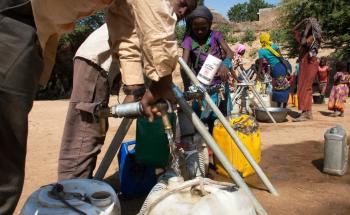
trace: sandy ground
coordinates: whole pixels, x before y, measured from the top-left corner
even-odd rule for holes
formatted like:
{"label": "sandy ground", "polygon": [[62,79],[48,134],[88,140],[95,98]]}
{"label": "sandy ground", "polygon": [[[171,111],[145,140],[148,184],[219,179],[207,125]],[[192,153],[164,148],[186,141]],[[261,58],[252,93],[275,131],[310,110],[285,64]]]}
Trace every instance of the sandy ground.
{"label": "sandy ground", "polygon": [[[342,124],[350,133],[350,117],[349,113],[343,118],[332,118],[327,115],[326,105],[314,105],[314,121],[297,123],[291,122],[291,117],[288,122],[275,125],[261,122],[262,161],[261,166],[279,193],[279,197],[272,196],[264,187],[256,174],[245,179],[257,198],[270,214],[308,214],[312,215],[345,214],[350,214],[350,172],[343,177],[327,175],[321,172],[323,159],[324,131],[338,123]],[[29,195],[43,185],[55,182],[57,175],[57,163],[60,141],[62,135],[68,100],[61,100],[57,101],[36,101],[29,117],[29,128],[28,149],[24,189],[15,214],[18,214]],[[126,201],[122,201],[123,214],[136,214],[143,200]],[[121,120],[111,119],[106,142],[99,160],[100,161]],[[108,172],[108,176],[114,177],[117,169],[117,164],[115,160]],[[133,139],[135,130],[133,126],[126,138],[128,140]],[[111,103],[116,103],[117,99],[113,97]],[[349,102],[346,110],[350,109]]]}

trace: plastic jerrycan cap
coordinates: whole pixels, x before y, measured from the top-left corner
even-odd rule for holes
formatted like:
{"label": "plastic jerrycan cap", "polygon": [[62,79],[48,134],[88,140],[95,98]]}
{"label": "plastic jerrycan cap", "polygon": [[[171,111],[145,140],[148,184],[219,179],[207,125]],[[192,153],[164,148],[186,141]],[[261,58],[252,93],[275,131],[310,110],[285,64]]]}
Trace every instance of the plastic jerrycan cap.
{"label": "plastic jerrycan cap", "polygon": [[333,134],[337,134],[339,131],[337,127],[334,127],[330,129],[330,133]]}

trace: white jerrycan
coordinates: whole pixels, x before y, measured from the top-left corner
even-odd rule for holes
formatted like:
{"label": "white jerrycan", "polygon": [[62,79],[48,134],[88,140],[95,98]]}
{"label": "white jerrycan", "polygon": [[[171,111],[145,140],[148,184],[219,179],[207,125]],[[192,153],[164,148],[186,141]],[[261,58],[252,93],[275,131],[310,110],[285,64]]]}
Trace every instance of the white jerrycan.
{"label": "white jerrycan", "polygon": [[75,215],[79,214],[96,215],[120,215],[121,213],[119,200],[112,187],[105,183],[100,181],[87,179],[72,179],[70,180],[62,180],[55,184],[47,185],[42,187],[33,193],[27,200],[21,211],[20,215]]}
{"label": "white jerrycan", "polygon": [[242,191],[237,189],[234,185],[230,183],[214,181],[210,179],[198,177],[195,179],[184,182],[183,177],[171,177],[166,184],[164,181],[157,184],[148,196],[139,214],[140,215],[172,215],[176,214],[187,215],[230,215],[234,214],[245,215],[255,215],[256,213],[249,199]]}

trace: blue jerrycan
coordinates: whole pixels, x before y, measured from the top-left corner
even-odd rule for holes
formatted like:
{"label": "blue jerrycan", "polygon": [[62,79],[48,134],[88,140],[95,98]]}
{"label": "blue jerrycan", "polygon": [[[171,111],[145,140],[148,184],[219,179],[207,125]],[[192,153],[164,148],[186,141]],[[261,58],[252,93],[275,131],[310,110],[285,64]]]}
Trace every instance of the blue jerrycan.
{"label": "blue jerrycan", "polygon": [[157,180],[154,167],[136,163],[135,158],[135,149],[136,141],[131,141],[122,144],[118,155],[119,165],[119,176],[121,191],[124,197],[129,198],[136,198],[146,196],[153,187],[157,182]]}

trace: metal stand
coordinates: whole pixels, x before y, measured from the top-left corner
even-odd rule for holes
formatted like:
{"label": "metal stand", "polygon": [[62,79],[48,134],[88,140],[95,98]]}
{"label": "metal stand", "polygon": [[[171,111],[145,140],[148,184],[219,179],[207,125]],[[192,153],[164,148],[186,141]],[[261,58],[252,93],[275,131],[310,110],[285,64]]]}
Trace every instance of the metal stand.
{"label": "metal stand", "polygon": [[243,77],[244,81],[245,82],[237,84],[238,86],[237,92],[233,97],[233,102],[234,102],[239,98],[237,97],[241,97],[242,106],[243,105],[245,105],[246,99],[245,99],[248,89],[250,89],[253,93],[253,94],[257,99],[265,111],[272,121],[272,122],[276,124],[276,122],[274,118],[268,110],[266,106],[258,92],[256,90],[253,83],[249,80],[249,78],[252,73],[251,69],[249,69],[247,73],[238,68],[238,70],[239,74]]}
{"label": "metal stand", "polygon": [[236,103],[236,102],[240,97],[241,103],[241,108],[240,112],[243,114],[248,114],[247,106],[247,102],[248,92],[250,85],[253,85],[250,83],[237,83],[237,91],[232,98],[232,103]]}
{"label": "metal stand", "polygon": [[129,129],[134,119],[130,118],[123,118],[123,119],[111,143],[101,163],[98,168],[94,177],[94,179],[98,180],[102,180],[104,177],[116,154],[119,148]]}
{"label": "metal stand", "polygon": [[[207,92],[204,92],[205,98],[205,99],[223,125],[242,153],[249,162],[260,178],[264,184],[273,195],[278,196],[278,193],[260,167],[252,157],[248,150],[246,148],[238,137],[228,121],[215,104],[212,100],[210,96]],[[182,58],[180,56],[179,61],[180,65],[183,67],[185,72],[190,79],[196,86],[200,86],[201,85],[194,74]]]}

